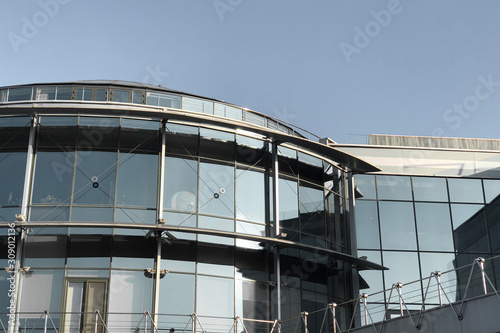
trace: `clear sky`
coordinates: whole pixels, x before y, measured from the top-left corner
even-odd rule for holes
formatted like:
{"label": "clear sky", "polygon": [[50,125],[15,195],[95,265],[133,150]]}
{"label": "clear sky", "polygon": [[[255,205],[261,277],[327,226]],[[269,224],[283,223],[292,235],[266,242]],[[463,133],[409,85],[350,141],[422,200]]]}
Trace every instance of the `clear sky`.
{"label": "clear sky", "polygon": [[340,143],[361,141],[358,135],[381,134],[492,138],[500,139],[500,1],[432,0],[160,0],[138,1],[124,0],[97,1],[93,0],[27,0],[23,1],[2,1],[0,8],[0,85],[97,79],[125,80],[151,83],[178,90],[223,100],[283,119],[323,137],[328,136]]}

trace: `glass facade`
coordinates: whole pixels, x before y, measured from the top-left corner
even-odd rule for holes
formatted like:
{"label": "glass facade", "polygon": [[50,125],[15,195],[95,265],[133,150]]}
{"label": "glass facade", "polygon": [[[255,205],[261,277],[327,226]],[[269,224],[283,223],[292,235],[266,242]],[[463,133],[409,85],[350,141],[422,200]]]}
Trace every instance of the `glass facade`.
{"label": "glass facade", "polygon": [[[362,193],[367,195],[356,200],[356,221],[358,253],[376,262],[381,258],[381,264],[390,269],[382,272],[360,272],[361,276],[367,282],[366,291],[373,292],[391,288],[394,283],[408,282],[428,278],[433,271],[446,272],[472,263],[475,258],[480,257],[488,258],[498,255],[499,240],[496,226],[499,222],[500,188],[496,179],[391,175],[376,175],[362,174],[354,176],[354,180]],[[470,269],[449,274],[447,280],[453,275],[460,287],[452,293],[453,300],[459,300],[467,282]],[[426,289],[422,289],[411,299],[414,304],[421,304]],[[473,288],[468,295],[482,295],[481,288]],[[496,280],[495,276],[496,272],[490,267],[492,280]],[[387,302],[388,292],[384,298],[376,301]],[[393,298],[391,302],[398,302],[397,298]]]}
{"label": "glass facade", "polygon": [[[279,316],[284,327],[293,327],[301,311],[311,312],[309,327],[319,327],[324,315],[318,312],[332,302],[348,301],[354,294],[352,262],[358,264],[357,257],[351,257],[348,168],[309,148],[276,143],[271,132],[245,132],[193,118],[193,122],[171,122],[159,112],[144,115],[130,114],[127,108],[136,103],[173,108],[189,107],[200,114],[240,119],[264,129],[268,122],[264,116],[250,115],[237,108],[206,100],[132,88],[58,85],[3,89],[4,103],[31,100],[43,101],[64,100],[95,101],[122,103],[125,109],[118,111],[111,109],[97,114],[90,104],[88,113],[81,110],[55,114],[49,104],[44,112],[19,117],[0,117],[0,211],[4,267],[9,267],[8,234],[14,232],[16,252],[12,261],[18,299],[15,327],[32,327],[44,311],[50,311],[55,325],[64,331],[87,331],[84,324],[95,320],[94,312],[98,309],[103,319],[96,329],[122,330],[131,332],[147,311],[162,329],[183,329],[196,312],[196,324],[207,330],[230,329],[236,317],[244,318],[246,327],[255,332],[268,331]],[[0,285],[3,292],[9,285]]]}

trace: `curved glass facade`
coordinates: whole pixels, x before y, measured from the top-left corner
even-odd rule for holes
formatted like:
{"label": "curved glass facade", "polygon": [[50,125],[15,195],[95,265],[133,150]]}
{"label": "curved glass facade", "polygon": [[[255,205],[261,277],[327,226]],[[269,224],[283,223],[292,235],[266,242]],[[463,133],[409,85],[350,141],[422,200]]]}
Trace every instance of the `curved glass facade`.
{"label": "curved glass facade", "polygon": [[[16,297],[14,327],[33,327],[43,311],[49,311],[55,326],[66,332],[86,330],[85,325],[93,319],[95,309],[101,314],[99,330],[116,329],[132,332],[147,310],[158,329],[183,329],[190,320],[207,331],[229,331],[236,317],[244,318],[247,330],[255,332],[268,332],[278,318],[283,328],[295,326],[302,311],[310,312],[308,327],[312,331],[321,325],[323,313],[313,313],[330,303],[348,300],[357,292],[352,282],[357,273],[352,264],[358,262],[351,255],[349,206],[350,166],[337,163],[329,156],[309,148],[277,141],[274,133],[284,127],[273,119],[219,102],[132,86],[88,86],[69,84],[14,87],[1,89],[0,149],[0,219],[4,222],[1,257],[8,270],[3,273],[1,292],[6,296],[13,290]],[[180,122],[147,105],[196,111],[201,115],[191,114]],[[230,126],[215,115],[247,122],[259,130],[253,132]],[[130,112],[129,104],[144,104],[144,110]],[[0,306],[8,308],[13,297],[2,297]],[[113,101],[107,109],[101,105],[96,113],[95,102]],[[10,245],[9,236],[15,236],[15,246]],[[288,126],[283,132],[296,135]],[[27,101],[34,105],[23,109]],[[5,314],[3,323],[12,318]]]}

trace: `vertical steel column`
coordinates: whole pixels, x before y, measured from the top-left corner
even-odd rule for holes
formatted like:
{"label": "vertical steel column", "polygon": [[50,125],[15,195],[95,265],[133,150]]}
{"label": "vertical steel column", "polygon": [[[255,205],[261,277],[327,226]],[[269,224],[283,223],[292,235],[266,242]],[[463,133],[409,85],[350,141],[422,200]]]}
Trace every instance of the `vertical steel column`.
{"label": "vertical steel column", "polygon": [[[29,141],[28,141],[26,165],[24,180],[23,194],[22,199],[21,214],[29,221],[28,211],[30,196],[30,192],[31,178],[34,161],[34,145],[38,120],[36,116],[33,116],[30,128]],[[23,249],[25,240],[27,236],[27,231],[25,228],[21,228],[21,232],[16,247],[16,262],[15,266],[16,282],[16,304],[15,308],[17,314],[20,310],[20,302],[18,302],[22,294],[22,283],[23,275],[19,270],[23,263]],[[19,323],[18,316],[16,313],[15,325],[11,325],[9,321],[9,333],[11,333],[19,331]]]}
{"label": "vertical steel column", "polygon": [[[161,126],[161,133],[162,137],[161,150],[159,161],[158,193],[157,198],[158,198],[157,205],[157,227],[163,220],[163,208],[164,190],[165,160],[166,140],[165,125],[162,121]],[[162,244],[161,243],[161,232],[158,228],[156,234],[157,248],[155,264],[154,282],[153,309],[152,307],[153,315],[153,322],[152,329],[155,325],[158,326],[159,299],[160,283],[161,259]]]}
{"label": "vertical steel column", "polygon": [[[273,181],[273,202],[274,224],[274,237],[280,236],[280,229],[279,206],[279,173],[278,150],[278,144],[275,140],[272,143]],[[281,332],[281,293],[280,262],[279,248],[275,246],[275,266],[276,288],[276,295],[278,323],[278,331]]]}

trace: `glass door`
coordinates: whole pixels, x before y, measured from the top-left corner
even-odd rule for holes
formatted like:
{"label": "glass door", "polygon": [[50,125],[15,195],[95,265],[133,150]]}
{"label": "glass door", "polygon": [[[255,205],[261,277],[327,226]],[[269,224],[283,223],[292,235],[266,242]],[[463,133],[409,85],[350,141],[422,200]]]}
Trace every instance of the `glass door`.
{"label": "glass door", "polygon": [[96,322],[95,310],[99,310],[100,315],[97,319],[98,332],[103,332],[104,328],[103,321],[105,320],[107,280],[103,280],[67,279],[66,285],[63,327],[63,332],[77,333],[86,333],[95,332]]}

